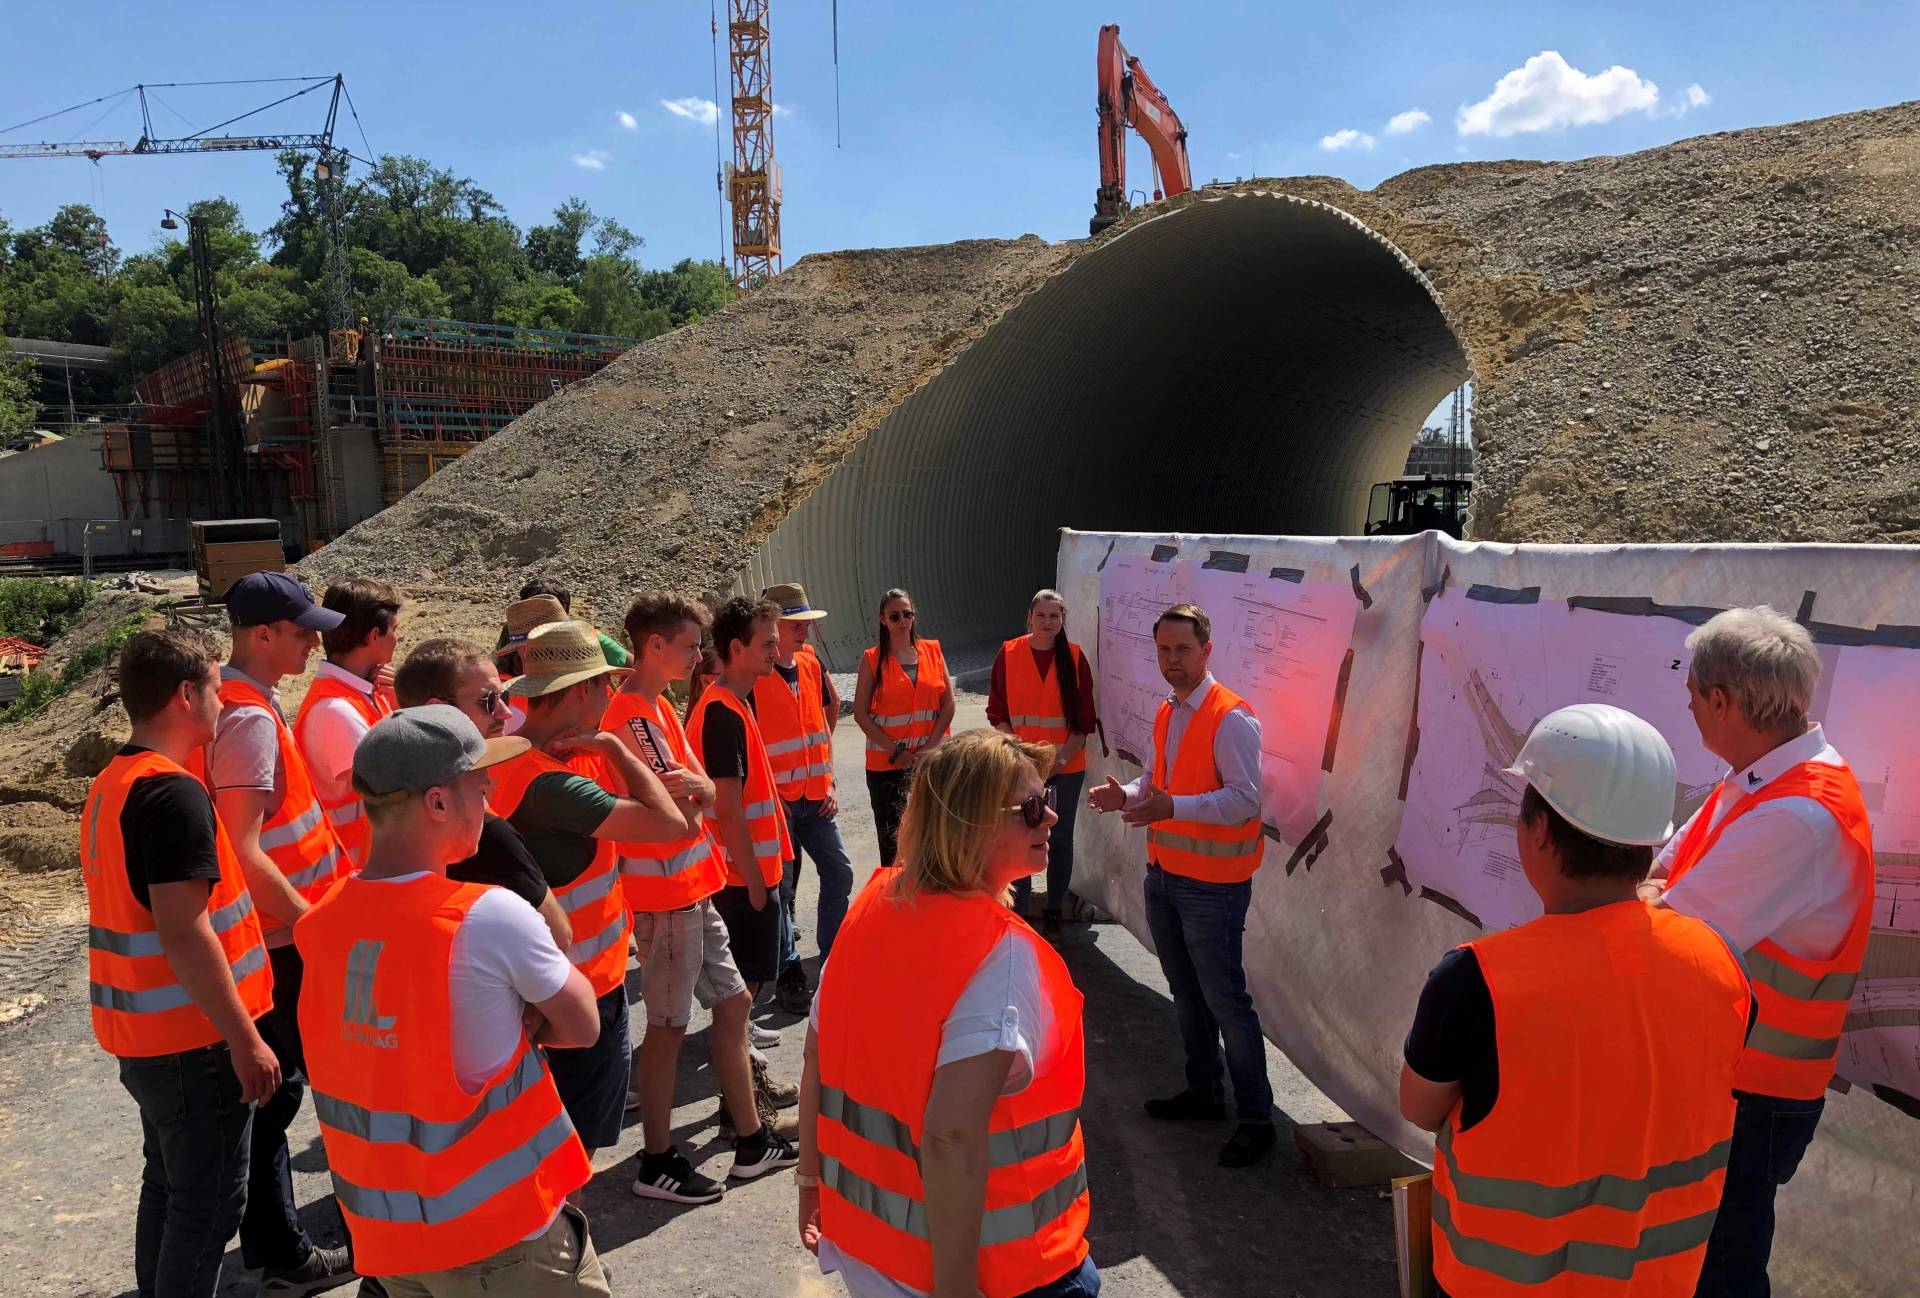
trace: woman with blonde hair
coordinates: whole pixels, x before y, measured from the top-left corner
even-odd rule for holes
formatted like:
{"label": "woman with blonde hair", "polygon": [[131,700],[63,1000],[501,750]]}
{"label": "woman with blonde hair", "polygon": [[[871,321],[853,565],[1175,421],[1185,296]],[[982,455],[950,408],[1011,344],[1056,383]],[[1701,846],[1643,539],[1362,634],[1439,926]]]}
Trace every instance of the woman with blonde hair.
{"label": "woman with blonde hair", "polygon": [[852,716],[866,738],[866,778],[883,866],[894,864],[898,831],[912,768],[945,739],[956,709],[955,699],[939,641],[920,637],[912,597],[905,589],[893,588],[884,593],[879,608],[876,644],[862,652]]}
{"label": "woman with blonde hair", "polygon": [[1082,998],[1058,954],[1006,907],[1012,882],[1046,869],[1055,807],[1043,777],[1055,758],[1051,747],[983,728],[953,737],[917,763],[901,829],[899,866],[879,869],[854,903],[838,935],[815,999],[801,1096],[800,1232],[826,1272],[839,1272],[851,1297],[1092,1298],[1101,1285],[1085,1243],[1090,1204],[1078,1112],[1084,1086]]}

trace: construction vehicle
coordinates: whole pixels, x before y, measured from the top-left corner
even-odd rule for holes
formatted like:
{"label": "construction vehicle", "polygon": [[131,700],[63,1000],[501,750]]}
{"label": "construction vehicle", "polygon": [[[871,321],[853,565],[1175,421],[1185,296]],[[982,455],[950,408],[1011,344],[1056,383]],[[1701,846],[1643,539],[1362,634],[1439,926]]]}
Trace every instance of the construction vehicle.
{"label": "construction vehicle", "polygon": [[1473,482],[1472,474],[1451,477],[1427,474],[1404,476],[1391,481],[1374,484],[1371,488],[1365,528],[1365,535],[1411,535],[1430,530],[1438,530],[1456,539],[1463,537]]}
{"label": "construction vehicle", "polygon": [[1090,234],[1097,235],[1121,219],[1132,208],[1126,181],[1126,127],[1131,126],[1149,144],[1156,176],[1152,197],[1155,201],[1192,190],[1186,130],[1177,114],[1140,64],[1120,43],[1117,23],[1100,28],[1097,58],[1097,97],[1100,180]]}

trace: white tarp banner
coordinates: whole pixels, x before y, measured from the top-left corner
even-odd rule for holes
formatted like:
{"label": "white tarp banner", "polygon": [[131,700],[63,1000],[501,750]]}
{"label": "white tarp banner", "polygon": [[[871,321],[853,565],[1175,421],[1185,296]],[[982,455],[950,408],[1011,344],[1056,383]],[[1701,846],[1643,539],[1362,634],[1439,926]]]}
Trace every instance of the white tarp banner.
{"label": "white tarp banner", "polygon": [[[1775,1292],[1813,1297],[1906,1292],[1920,1258],[1912,1228],[1920,1187],[1920,1069],[1920,548],[1826,546],[1513,546],[1442,538],[1280,538],[1063,533],[1057,583],[1072,609],[1100,609],[1099,632],[1090,643],[1106,742],[1091,745],[1090,782],[1137,776],[1138,730],[1150,723],[1157,676],[1137,623],[1166,594],[1207,606],[1215,624],[1215,666],[1263,715],[1269,844],[1247,924],[1247,974],[1267,1032],[1304,1072],[1362,1123],[1426,1161],[1432,1140],[1397,1117],[1400,1045],[1426,972],[1448,947],[1538,911],[1512,861],[1511,825],[1518,789],[1496,773],[1538,716],[1565,703],[1603,699],[1640,712],[1666,733],[1680,759],[1677,812],[1704,797],[1723,769],[1702,751],[1686,711],[1683,639],[1692,626],[1723,606],[1768,603],[1813,626],[1826,669],[1815,711],[1858,774],[1874,815],[1878,877],[1873,939],[1839,1063],[1853,1090],[1831,1094],[1817,1141],[1780,1197]],[[1074,889],[1117,916],[1144,943],[1144,832],[1090,813],[1080,818]]]}

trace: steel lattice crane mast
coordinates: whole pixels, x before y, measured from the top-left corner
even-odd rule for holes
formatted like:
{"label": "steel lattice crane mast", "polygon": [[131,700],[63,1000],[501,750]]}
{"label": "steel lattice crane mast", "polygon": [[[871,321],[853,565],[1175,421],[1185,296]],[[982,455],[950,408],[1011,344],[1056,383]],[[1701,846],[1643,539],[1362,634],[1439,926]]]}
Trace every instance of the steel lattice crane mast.
{"label": "steel lattice crane mast", "polygon": [[732,78],[732,119],[733,161],[728,170],[728,189],[732,220],[733,281],[736,291],[745,291],[761,285],[781,270],[780,208],[783,200],[781,173],[774,156],[769,19],[770,0],[729,0],[728,46]]}
{"label": "steel lattice crane mast", "polygon": [[[344,240],[343,184],[348,151],[336,145],[334,137],[343,97],[352,113],[352,102],[340,74],[327,77],[273,78],[244,81],[140,84],[0,131],[4,135],[84,108],[137,95],[143,132],[137,141],[43,141],[0,145],[0,161],[53,158],[84,157],[97,163],[104,157],[201,155],[253,151],[311,151],[315,156],[315,178],[321,216],[326,235],[323,271],[330,329],[347,329],[354,325],[352,293]],[[153,128],[148,91],[178,87],[278,83],[300,87],[269,102],[182,137],[161,138]],[[318,131],[253,135],[214,133],[280,105],[320,91],[330,91],[323,125]]]}

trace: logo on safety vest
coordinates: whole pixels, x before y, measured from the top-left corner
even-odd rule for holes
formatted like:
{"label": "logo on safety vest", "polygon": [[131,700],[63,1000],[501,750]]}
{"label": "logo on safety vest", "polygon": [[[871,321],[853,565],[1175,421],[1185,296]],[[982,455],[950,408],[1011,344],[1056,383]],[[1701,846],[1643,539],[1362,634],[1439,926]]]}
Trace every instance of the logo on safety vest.
{"label": "logo on safety vest", "polygon": [[373,1000],[377,967],[384,943],[361,939],[352,946],[347,964],[342,1033],[344,1039],[376,1048],[389,1050],[397,1048],[396,1019],[392,1016],[379,1014]]}

